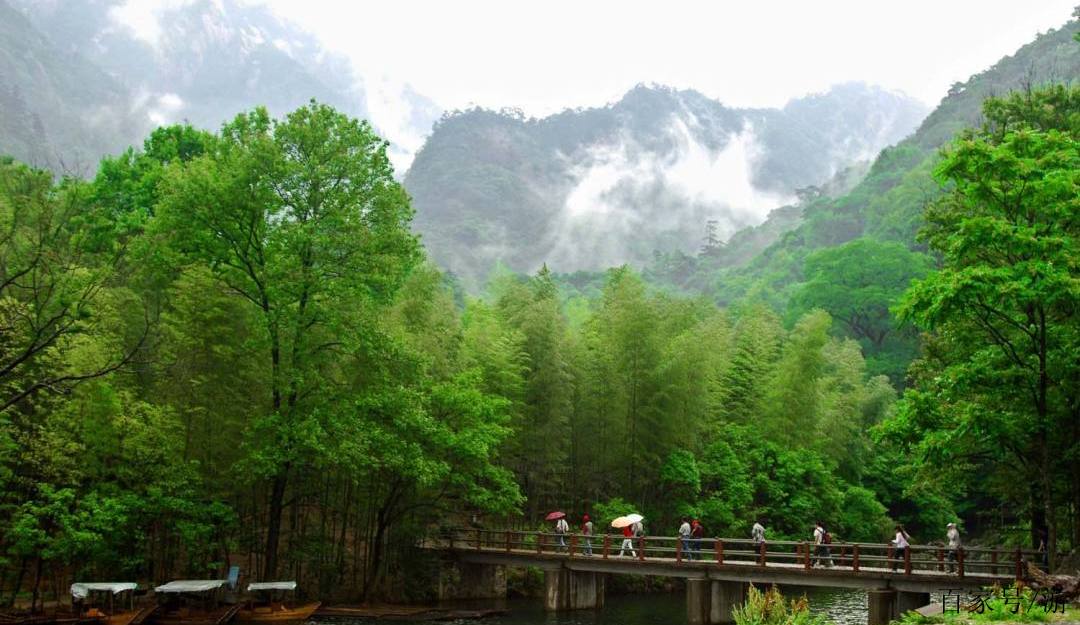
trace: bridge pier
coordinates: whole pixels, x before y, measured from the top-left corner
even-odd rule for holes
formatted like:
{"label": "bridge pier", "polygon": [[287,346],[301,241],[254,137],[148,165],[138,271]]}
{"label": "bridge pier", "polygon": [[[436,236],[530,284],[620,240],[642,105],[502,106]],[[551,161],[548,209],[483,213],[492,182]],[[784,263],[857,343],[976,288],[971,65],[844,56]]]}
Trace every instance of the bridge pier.
{"label": "bridge pier", "polygon": [[901,615],[909,611],[918,609],[930,603],[930,597],[929,593],[899,591],[890,588],[868,590],[868,625],[887,625],[890,621],[898,619]]}
{"label": "bridge pier", "polygon": [[545,608],[549,611],[557,611],[602,608],[604,604],[605,592],[605,577],[603,573],[580,571],[574,571],[563,568],[553,570],[545,570]]}
{"label": "bridge pier", "polygon": [[734,622],[733,610],[744,603],[748,584],[744,582],[723,581],[691,578],[686,580],[687,620],[690,625],[722,625]]}
{"label": "bridge pier", "polygon": [[438,586],[438,600],[473,599],[497,599],[506,597],[507,589],[505,567],[501,565],[464,562],[452,559],[445,559],[440,562]]}

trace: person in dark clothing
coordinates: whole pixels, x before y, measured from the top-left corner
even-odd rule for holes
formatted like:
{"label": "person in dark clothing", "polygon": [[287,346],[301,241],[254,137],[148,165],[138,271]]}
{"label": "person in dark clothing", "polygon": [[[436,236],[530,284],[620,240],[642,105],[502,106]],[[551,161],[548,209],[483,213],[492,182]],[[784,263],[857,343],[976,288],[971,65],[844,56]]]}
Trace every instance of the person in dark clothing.
{"label": "person in dark clothing", "polygon": [[692,523],[691,538],[691,560],[701,560],[701,548],[704,535],[704,529],[699,520],[695,519]]}

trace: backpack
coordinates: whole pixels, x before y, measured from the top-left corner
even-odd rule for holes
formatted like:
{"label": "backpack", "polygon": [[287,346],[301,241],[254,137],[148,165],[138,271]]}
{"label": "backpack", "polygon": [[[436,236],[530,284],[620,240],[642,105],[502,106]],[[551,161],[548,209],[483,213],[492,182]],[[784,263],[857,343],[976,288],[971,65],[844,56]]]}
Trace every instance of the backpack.
{"label": "backpack", "polygon": [[826,544],[831,544],[832,542],[832,538],[831,534],[827,531],[825,531],[823,537],[823,543]]}

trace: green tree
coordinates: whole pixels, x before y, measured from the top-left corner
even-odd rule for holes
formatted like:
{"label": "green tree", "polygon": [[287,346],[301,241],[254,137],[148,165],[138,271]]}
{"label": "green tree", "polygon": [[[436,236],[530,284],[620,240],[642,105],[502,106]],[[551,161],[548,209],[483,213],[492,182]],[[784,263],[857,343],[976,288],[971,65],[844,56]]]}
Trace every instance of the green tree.
{"label": "green tree", "polygon": [[902,317],[935,334],[933,349],[918,369],[917,388],[905,396],[900,415],[889,431],[911,442],[929,470],[951,475],[985,465],[1009,471],[1031,485],[1026,498],[1033,538],[1045,530],[1050,553],[1055,553],[1063,517],[1063,481],[1076,494],[1077,422],[1077,312],[1080,301],[1080,276],[1077,216],[1080,212],[1080,88],[1055,86],[988,100],[984,108],[987,121],[982,128],[965,132],[944,153],[936,174],[950,191],[927,209],[923,240],[944,259],[942,269],[915,283],[904,298],[900,310]]}
{"label": "green tree", "polygon": [[904,367],[914,354],[916,343],[914,334],[908,330],[900,329],[890,311],[913,280],[924,277],[931,269],[931,261],[926,255],[911,251],[899,243],[878,241],[863,237],[836,247],[823,249],[808,256],[804,265],[806,280],[795,293],[789,305],[788,314],[795,317],[815,308],[823,309],[842,325],[847,334],[860,342],[868,359],[874,363],[873,372],[888,374],[896,383],[902,380]]}
{"label": "green tree", "polygon": [[297,465],[305,462],[307,447],[325,427],[320,417],[345,407],[349,393],[331,392],[343,387],[330,381],[342,373],[340,364],[370,332],[370,307],[391,297],[417,259],[417,243],[407,228],[411,213],[406,194],[393,177],[384,142],[373,133],[367,123],[354,120],[315,102],[275,123],[262,108],[239,116],[224,128],[207,153],[167,172],[152,234],[168,241],[185,262],[208,264],[220,284],[245,300],[260,318],[260,334],[254,356],[262,362],[269,401],[251,429],[247,445],[250,470],[270,481],[263,576],[271,578],[277,570],[279,539],[286,487]]}

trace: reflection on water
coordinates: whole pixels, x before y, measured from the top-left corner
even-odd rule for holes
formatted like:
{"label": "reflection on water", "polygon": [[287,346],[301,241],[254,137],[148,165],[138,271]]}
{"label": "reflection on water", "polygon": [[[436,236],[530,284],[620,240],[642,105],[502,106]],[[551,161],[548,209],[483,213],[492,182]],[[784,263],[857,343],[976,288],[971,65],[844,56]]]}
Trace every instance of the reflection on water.
{"label": "reflection on water", "polygon": [[[552,613],[544,611],[541,599],[514,599],[501,604],[509,609],[509,614],[478,620],[448,621],[462,625],[686,625],[685,595],[681,592],[666,594],[628,595],[607,594],[605,607],[600,610],[587,610]],[[781,588],[786,596],[794,598],[806,593],[812,611],[825,614],[829,621],[841,625],[865,625],[867,621],[866,591],[845,589],[831,589],[787,586]],[[485,604],[469,603],[469,608],[492,607],[491,603]],[[334,620],[343,625],[352,625],[348,621]]]}

